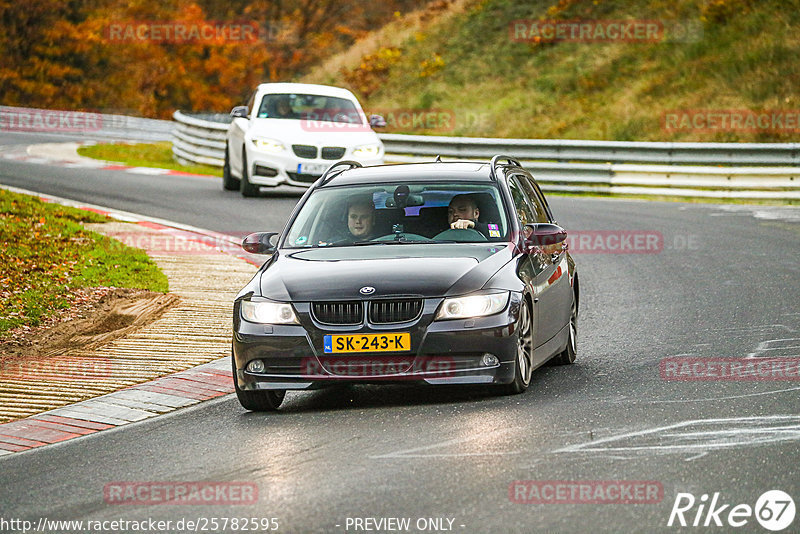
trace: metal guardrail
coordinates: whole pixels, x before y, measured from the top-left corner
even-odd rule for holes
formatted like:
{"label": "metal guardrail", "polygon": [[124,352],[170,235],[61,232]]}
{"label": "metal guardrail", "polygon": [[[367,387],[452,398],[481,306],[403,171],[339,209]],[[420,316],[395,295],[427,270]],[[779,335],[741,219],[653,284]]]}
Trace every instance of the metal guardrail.
{"label": "metal guardrail", "polygon": [[[570,140],[538,140],[448,137],[392,134],[380,134],[390,162],[430,161],[435,155],[463,160],[478,159],[485,160],[498,153],[510,154],[520,159],[525,167],[532,172],[545,191],[578,192],[601,194],[622,194],[755,199],[800,199],[800,144],[622,142]],[[173,153],[181,161],[223,166],[225,136],[230,120],[227,116],[190,116],[176,110],[173,117],[177,123],[174,132]]]}
{"label": "metal guardrail", "polygon": [[0,132],[43,133],[50,135],[82,136],[88,139],[115,139],[135,141],[171,141],[174,121],[151,119],[118,114],[104,114],[91,111],[69,111],[0,106]]}
{"label": "metal guardrail", "polygon": [[176,110],[173,117],[177,123],[173,131],[173,154],[180,163],[197,163],[220,167],[223,167],[226,134],[230,120],[224,123],[219,115],[201,115],[189,116]]}
{"label": "metal guardrail", "polygon": [[673,164],[791,166],[800,164],[800,143],[707,143],[639,142],[528,139],[509,139],[427,136],[392,134],[384,134],[380,136],[389,152],[401,154],[454,156],[461,157],[490,157],[498,153],[511,154],[520,159],[535,160],[552,160],[563,162],[650,163]]}

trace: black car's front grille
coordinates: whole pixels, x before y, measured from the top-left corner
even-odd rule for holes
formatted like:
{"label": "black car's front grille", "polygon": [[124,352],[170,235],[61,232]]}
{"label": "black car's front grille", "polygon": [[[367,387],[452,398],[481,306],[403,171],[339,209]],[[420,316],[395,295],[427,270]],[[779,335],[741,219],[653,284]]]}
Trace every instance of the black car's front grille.
{"label": "black car's front grille", "polygon": [[370,302],[369,311],[369,321],[374,324],[387,324],[405,322],[416,319],[421,313],[423,303],[422,299],[404,299],[400,300],[377,300]]}
{"label": "black car's front grille", "polygon": [[345,147],[323,147],[321,153],[322,159],[331,160],[336,160],[342,158],[345,152]]}
{"label": "black car's front grille", "polygon": [[300,158],[313,159],[317,157],[317,147],[310,145],[292,145],[293,152]]}
{"label": "black car's front grille", "polygon": [[317,321],[324,324],[333,325],[356,325],[361,323],[363,318],[363,304],[359,301],[349,301],[345,302],[320,302],[312,304],[312,314]]}

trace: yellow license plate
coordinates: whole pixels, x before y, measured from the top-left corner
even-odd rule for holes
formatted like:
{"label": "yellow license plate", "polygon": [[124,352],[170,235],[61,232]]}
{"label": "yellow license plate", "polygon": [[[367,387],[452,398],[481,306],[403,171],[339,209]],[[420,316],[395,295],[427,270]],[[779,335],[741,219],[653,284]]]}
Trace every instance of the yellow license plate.
{"label": "yellow license plate", "polygon": [[351,353],[374,352],[388,352],[411,351],[410,333],[392,333],[388,334],[366,334],[344,335],[324,335],[324,353]]}

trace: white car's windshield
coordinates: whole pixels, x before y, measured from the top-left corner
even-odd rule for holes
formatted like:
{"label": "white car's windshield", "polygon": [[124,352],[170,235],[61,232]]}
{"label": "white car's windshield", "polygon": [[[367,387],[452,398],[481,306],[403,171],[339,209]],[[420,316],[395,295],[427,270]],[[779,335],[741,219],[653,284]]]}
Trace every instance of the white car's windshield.
{"label": "white car's windshield", "polygon": [[343,98],[311,94],[267,94],[261,100],[257,114],[257,118],[296,119],[301,120],[363,124],[366,120],[353,101]]}
{"label": "white car's windshield", "polygon": [[487,184],[446,182],[448,183],[387,184],[366,186],[329,187],[317,190],[310,196],[290,228],[283,244],[284,248],[298,248],[384,244],[501,241],[507,236],[507,221],[497,186]]}

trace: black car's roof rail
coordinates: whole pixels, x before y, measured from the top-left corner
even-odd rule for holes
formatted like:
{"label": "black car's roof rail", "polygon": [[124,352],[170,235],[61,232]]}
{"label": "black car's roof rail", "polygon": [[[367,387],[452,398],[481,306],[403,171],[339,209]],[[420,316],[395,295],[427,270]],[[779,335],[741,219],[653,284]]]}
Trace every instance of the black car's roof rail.
{"label": "black car's roof rail", "polygon": [[[315,185],[318,187],[322,186],[335,176],[346,170],[363,167],[362,163],[350,160],[344,160],[335,163],[328,168],[318,180]],[[337,168],[341,166],[347,166],[347,169],[342,169],[337,172],[332,172]]]}
{"label": "black car's roof rail", "polygon": [[497,177],[496,168],[502,161],[506,161],[510,164],[521,168],[522,166],[520,162],[516,159],[509,156],[501,155],[496,155],[491,159],[490,168],[490,177],[496,181]]}

